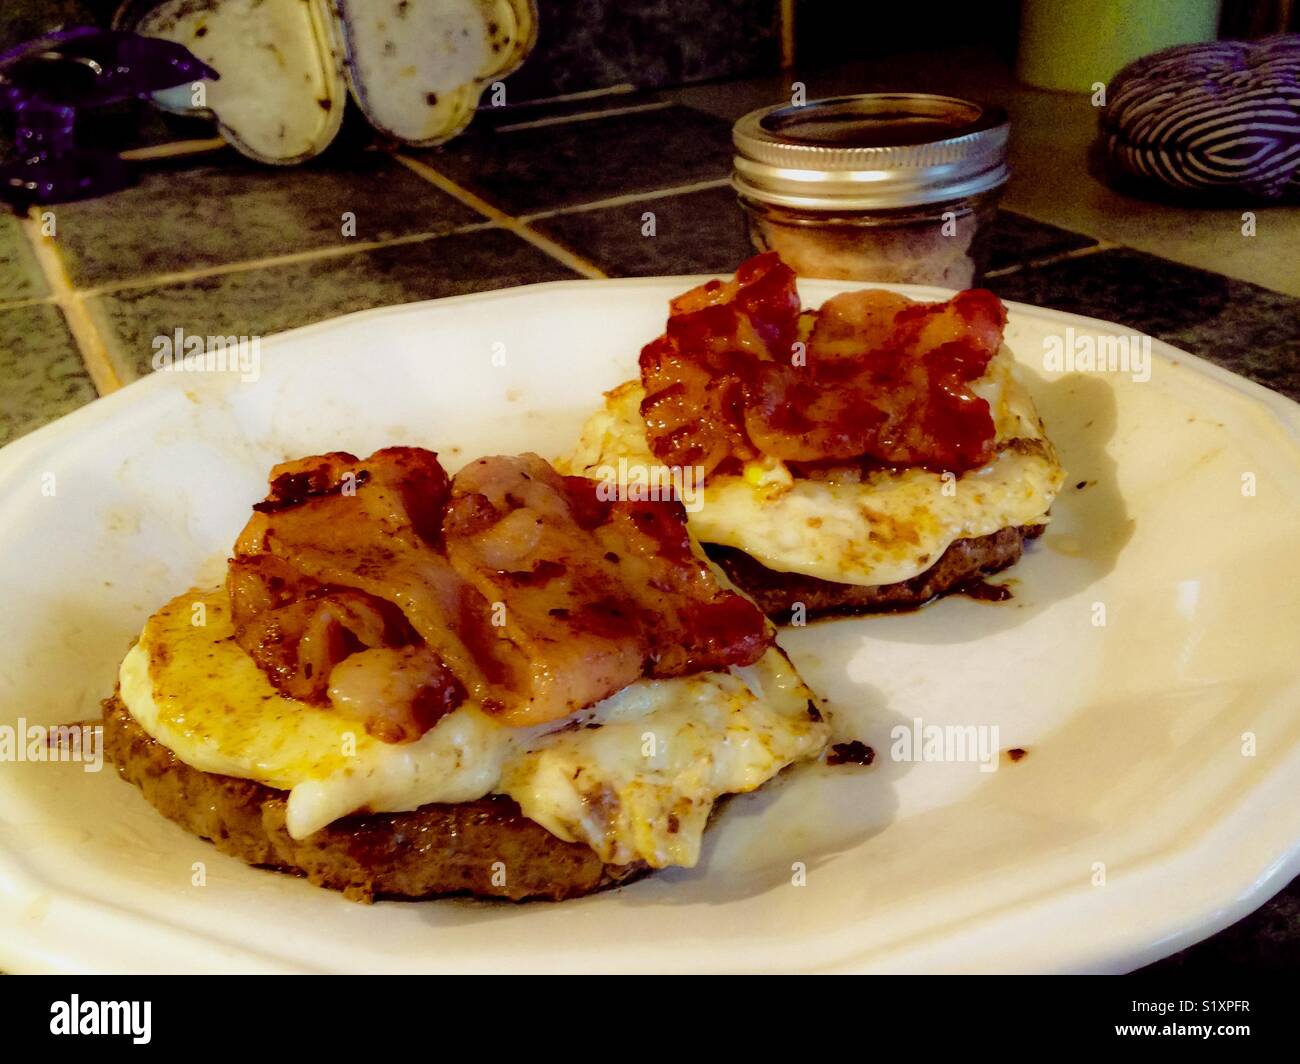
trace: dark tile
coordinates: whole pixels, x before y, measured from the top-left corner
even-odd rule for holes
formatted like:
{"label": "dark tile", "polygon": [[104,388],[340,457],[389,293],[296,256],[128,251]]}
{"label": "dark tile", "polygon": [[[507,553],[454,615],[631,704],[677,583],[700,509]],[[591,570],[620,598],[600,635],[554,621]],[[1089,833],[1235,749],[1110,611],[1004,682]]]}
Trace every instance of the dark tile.
{"label": "dark tile", "polygon": [[1293,971],[1300,967],[1300,879],[1296,879],[1262,907],[1228,928],[1202,942],[1140,970],[1142,974],[1214,975]]}
{"label": "dark tile", "polygon": [[56,29],[74,25],[96,25],[107,26],[112,12],[103,0],[5,0],[3,11],[0,11],[0,51],[4,51]]}
{"label": "dark tile", "polygon": [[575,277],[571,271],[507,230],[489,229],[362,252],[231,273],[162,287],[127,289],[93,298],[88,304],[102,327],[116,366],[125,381],[150,372],[153,337],[173,334],[178,327],[191,335],[265,336],[308,323],[374,307],[530,283]]}
{"label": "dark tile", "polygon": [[[237,262],[362,241],[371,241],[424,232],[442,232],[482,218],[385,155],[373,152],[336,155],[294,168],[262,167],[224,152],[219,164],[180,169],[157,167],[147,169],[139,185],[104,198],[57,206],[59,240],[74,284],[85,287],[154,274]],[[344,211],[356,215],[355,237],[342,234]]]}
{"label": "dark tile", "polygon": [[[923,49],[927,52],[979,46],[1003,57],[1004,62],[1014,62],[1019,31],[1018,4],[1005,1],[975,4],[943,0],[938,4],[828,3],[824,0],[795,0],[795,19],[798,62],[817,68],[905,54]],[[910,91],[911,85],[903,85],[897,91]]]}
{"label": "dark tile", "polygon": [[1090,237],[1031,219],[1003,209],[997,215],[989,234],[987,270],[993,271],[1005,269],[1096,244],[1096,240]]}
{"label": "dark tile", "polygon": [[495,133],[481,133],[464,137],[426,154],[428,163],[512,214],[523,214],[724,177],[730,172],[731,154],[730,126],[725,121],[682,106]]}
{"label": "dark tile", "polygon": [[636,4],[606,0],[540,0],[539,36],[536,47],[524,66],[506,82],[510,94],[519,98],[543,97],[626,83],[645,88],[682,84],[702,80],[775,72],[780,60],[779,0],[637,0]]}
{"label": "dark tile", "polygon": [[0,213],[0,303],[41,297],[49,293],[44,277],[24,234],[19,219],[8,213]]}
{"label": "dark tile", "polygon": [[50,303],[0,311],[0,435],[0,446],[86,404],[96,397],[96,392],[58,308]]}
{"label": "dark tile", "polygon": [[[730,186],[614,207],[556,215],[533,223],[536,228],[584,255],[611,275],[634,276],[728,272],[755,252],[748,239],[744,217]],[[648,228],[647,212],[653,215],[653,235],[645,235]]]}
{"label": "dark tile", "polygon": [[1002,298],[1078,313],[1123,324],[1192,352],[1291,397],[1300,400],[1300,299],[1129,249],[1119,248],[990,279],[987,285]]}

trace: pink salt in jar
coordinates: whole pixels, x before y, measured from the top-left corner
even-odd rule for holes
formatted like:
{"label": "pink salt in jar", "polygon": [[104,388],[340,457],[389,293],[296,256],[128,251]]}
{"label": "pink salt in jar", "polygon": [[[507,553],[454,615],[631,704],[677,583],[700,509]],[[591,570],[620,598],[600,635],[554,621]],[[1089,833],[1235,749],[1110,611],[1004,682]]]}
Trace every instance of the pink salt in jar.
{"label": "pink salt in jar", "polygon": [[736,122],[733,183],[747,216],[751,240],[758,251],[775,250],[802,277],[927,284],[953,288],[971,287],[982,273],[989,231],[1007,174],[1008,117],[1002,108],[950,97],[916,93],[883,93],[851,96],[757,110]]}

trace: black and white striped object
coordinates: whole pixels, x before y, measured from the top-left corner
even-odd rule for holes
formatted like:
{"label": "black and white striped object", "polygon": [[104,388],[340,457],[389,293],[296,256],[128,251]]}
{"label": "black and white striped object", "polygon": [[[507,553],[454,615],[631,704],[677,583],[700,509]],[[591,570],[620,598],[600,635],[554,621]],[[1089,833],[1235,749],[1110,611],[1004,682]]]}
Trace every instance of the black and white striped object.
{"label": "black and white striped object", "polygon": [[1252,42],[1229,41],[1179,46],[1141,58],[1123,69],[1110,83],[1100,125],[1108,162],[1122,172],[1185,190],[1238,191],[1266,199],[1300,198],[1300,34],[1284,34]]}

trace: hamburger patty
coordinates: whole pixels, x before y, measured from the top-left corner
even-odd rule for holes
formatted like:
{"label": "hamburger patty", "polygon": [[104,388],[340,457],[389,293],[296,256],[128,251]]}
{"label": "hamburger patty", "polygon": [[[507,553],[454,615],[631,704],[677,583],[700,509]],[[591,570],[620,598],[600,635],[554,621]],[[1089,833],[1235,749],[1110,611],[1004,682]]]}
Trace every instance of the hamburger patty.
{"label": "hamburger patty", "polygon": [[305,876],[314,884],[343,891],[351,900],[370,901],[376,896],[422,898],[453,894],[503,898],[564,900],[630,881],[650,871],[646,865],[606,866],[588,846],[563,841],[523,815],[515,801],[499,794],[459,804],[430,804],[410,812],[355,815],[343,818],[299,841],[292,838],[284,826],[288,794],[253,781],[204,772],[187,765],[140,727],[116,694],[103,702],[105,751],[123,779],[139,787],[147,800],[163,815],[215,845],[218,850],[254,865]]}
{"label": "hamburger patty", "polygon": [[1043,525],[1004,528],[987,536],[954,541],[933,566],[909,580],[878,586],[865,586],[834,582],[801,574],[771,570],[737,548],[706,543],[706,554],[720,566],[735,585],[747,593],[766,614],[777,623],[788,623],[796,602],[804,605],[807,618],[915,608],[974,580],[1014,564],[1022,554],[1025,541],[1041,535]]}

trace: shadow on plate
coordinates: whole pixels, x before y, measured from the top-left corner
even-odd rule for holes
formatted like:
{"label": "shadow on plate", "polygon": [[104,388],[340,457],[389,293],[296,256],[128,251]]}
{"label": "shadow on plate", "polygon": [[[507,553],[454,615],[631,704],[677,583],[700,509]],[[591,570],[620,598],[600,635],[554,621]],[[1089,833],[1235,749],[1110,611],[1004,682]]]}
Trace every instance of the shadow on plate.
{"label": "shadow on plate", "polygon": [[[887,615],[890,621],[870,633],[876,639],[909,643],[965,643],[1026,624],[1052,604],[1082,592],[1108,575],[1135,529],[1118,486],[1116,462],[1106,450],[1117,426],[1116,381],[1096,376],[1073,374],[1049,381],[1022,364],[1019,369],[1066,470],[1066,481],[1052,508],[1052,520],[1042,536],[1028,545],[1024,556],[1016,565],[989,578],[991,583],[1008,585],[1013,594],[1009,601],[977,603],[977,608],[949,609],[950,604],[970,605],[964,596],[951,596],[909,613]],[[936,623],[935,612],[942,612],[943,624]],[[869,615],[857,623],[871,625]]]}

